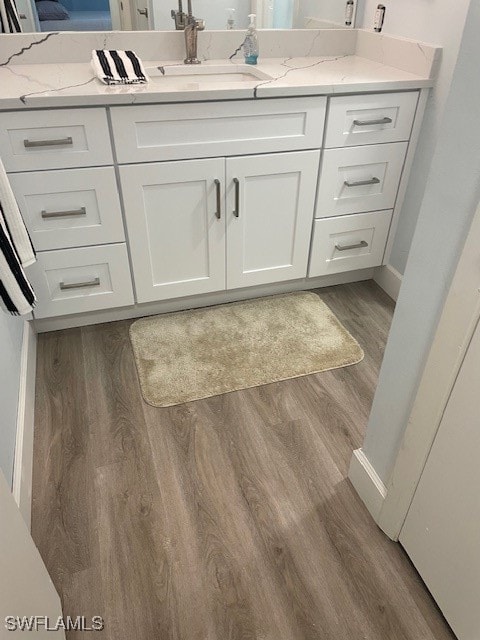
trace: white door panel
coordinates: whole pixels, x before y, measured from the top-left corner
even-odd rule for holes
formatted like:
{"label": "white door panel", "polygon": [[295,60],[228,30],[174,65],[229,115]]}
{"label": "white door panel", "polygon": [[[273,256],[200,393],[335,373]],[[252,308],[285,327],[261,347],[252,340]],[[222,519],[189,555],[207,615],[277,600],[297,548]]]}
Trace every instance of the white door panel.
{"label": "white door panel", "polygon": [[480,383],[480,328],[477,326],[445,411],[437,434],[400,536],[400,540],[459,640],[478,640],[480,636],[480,467],[479,463],[480,447],[480,404],[478,398]]}
{"label": "white door panel", "polygon": [[132,22],[136,30],[145,31],[150,29],[149,21],[150,15],[150,9],[148,0],[132,0]]}

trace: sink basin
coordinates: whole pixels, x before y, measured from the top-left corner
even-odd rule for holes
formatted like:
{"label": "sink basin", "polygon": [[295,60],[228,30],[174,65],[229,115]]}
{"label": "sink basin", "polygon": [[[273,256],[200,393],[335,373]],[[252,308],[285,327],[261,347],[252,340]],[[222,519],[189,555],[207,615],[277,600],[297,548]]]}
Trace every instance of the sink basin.
{"label": "sink basin", "polygon": [[206,85],[226,83],[237,83],[243,85],[247,83],[256,84],[260,81],[268,81],[274,78],[250,65],[242,64],[227,64],[225,65],[176,65],[153,67],[146,69],[151,81],[164,85],[166,87],[180,87],[196,88]]}

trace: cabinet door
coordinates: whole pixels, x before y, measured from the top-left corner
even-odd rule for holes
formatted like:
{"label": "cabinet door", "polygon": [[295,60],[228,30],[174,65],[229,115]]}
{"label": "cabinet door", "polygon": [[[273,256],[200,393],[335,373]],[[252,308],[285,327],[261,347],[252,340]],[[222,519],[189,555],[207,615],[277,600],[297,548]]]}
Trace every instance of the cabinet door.
{"label": "cabinet door", "polygon": [[320,154],[319,150],[303,152],[250,156],[227,159],[227,197],[226,201],[228,255],[227,274],[227,285],[229,289],[297,279],[306,277]]}
{"label": "cabinet door", "polygon": [[137,297],[139,303],[212,292],[225,289],[225,224],[223,207],[224,191],[224,159],[200,160],[123,166],[120,170],[128,233]]}

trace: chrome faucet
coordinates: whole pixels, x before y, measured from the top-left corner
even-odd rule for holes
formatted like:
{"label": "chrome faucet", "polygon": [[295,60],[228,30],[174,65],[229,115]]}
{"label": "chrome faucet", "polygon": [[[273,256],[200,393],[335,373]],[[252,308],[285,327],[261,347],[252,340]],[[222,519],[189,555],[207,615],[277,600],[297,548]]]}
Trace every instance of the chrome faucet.
{"label": "chrome faucet", "polygon": [[184,14],[182,0],[178,0],[178,11],[172,10],[171,15],[175,22],[175,26],[177,30],[184,30],[185,34],[186,53],[185,64],[199,64],[202,62],[197,58],[198,38],[198,31],[205,30],[205,21],[194,17],[192,9],[192,0],[188,0],[188,4],[187,13]]}
{"label": "chrome faucet", "polygon": [[198,31],[204,30],[205,25],[203,20],[198,20],[192,16],[187,16],[187,23],[185,29],[186,57],[183,64],[199,64],[202,62],[197,58],[198,36]]}

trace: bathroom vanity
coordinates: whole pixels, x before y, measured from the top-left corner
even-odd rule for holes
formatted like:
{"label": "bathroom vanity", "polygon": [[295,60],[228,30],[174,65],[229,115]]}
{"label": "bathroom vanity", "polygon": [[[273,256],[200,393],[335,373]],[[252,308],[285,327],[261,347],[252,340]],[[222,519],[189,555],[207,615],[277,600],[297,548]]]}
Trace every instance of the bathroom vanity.
{"label": "bathroom vanity", "polygon": [[[196,84],[172,63],[146,62],[147,68],[160,71],[143,87],[105,87],[93,80],[87,65],[71,63],[62,76],[77,74],[68,84],[36,92],[34,82],[47,82],[50,64],[13,66],[19,86],[0,101],[0,152],[38,255],[38,262],[27,271],[39,299],[34,315],[43,330],[135,316],[291,290],[370,278],[374,267],[383,265],[396,224],[433,73],[436,49],[424,47],[430,59],[430,72],[419,75],[354,54],[264,60],[258,68],[259,77],[236,80],[233,74],[247,74],[241,65],[207,60]],[[18,80],[37,71],[36,80]],[[363,47],[372,46],[367,33]]]}

